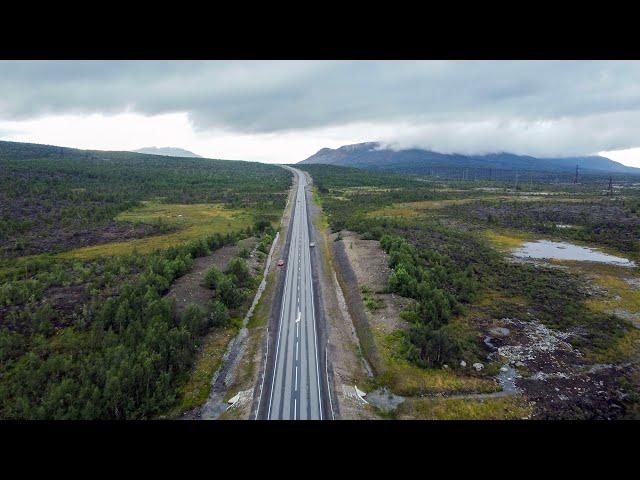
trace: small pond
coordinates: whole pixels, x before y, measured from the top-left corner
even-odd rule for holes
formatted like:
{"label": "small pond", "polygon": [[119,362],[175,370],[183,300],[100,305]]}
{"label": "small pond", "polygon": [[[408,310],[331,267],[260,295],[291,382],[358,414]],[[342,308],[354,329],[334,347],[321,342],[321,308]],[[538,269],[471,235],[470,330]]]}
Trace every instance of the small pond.
{"label": "small pond", "polygon": [[627,259],[604,253],[596,249],[580,246],[565,242],[558,242],[542,240],[531,242],[526,242],[520,247],[512,251],[513,255],[519,258],[548,259],[566,260],[587,261],[603,263],[628,267],[634,267],[635,263]]}

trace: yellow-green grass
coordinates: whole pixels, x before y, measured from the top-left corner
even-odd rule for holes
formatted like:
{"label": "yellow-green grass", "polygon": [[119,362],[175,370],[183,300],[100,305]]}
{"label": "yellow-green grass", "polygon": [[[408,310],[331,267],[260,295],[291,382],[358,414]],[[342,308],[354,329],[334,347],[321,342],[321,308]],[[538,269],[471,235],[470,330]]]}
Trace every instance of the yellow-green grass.
{"label": "yellow-green grass", "polygon": [[168,418],[175,418],[188,411],[203,404],[207,401],[211,388],[211,381],[214,374],[220,367],[222,362],[222,358],[230,341],[236,333],[237,329],[231,327],[223,329],[215,329],[206,336],[189,377],[185,384],[179,389],[177,405],[168,414]]}
{"label": "yellow-green grass", "polygon": [[502,230],[486,230],[483,232],[485,237],[490,243],[494,247],[503,252],[508,252],[521,246],[525,241],[534,239],[531,235],[523,232],[518,232]]}
{"label": "yellow-green grass", "polygon": [[629,361],[637,361],[640,357],[640,330],[633,328],[631,328],[621,337],[617,339],[605,350],[590,358],[587,359],[597,363],[619,363]]}
{"label": "yellow-green grass", "polygon": [[[640,289],[629,284],[625,279],[629,280],[638,279],[638,269],[603,263],[582,261],[555,260],[553,259],[548,262],[567,267],[570,272],[583,276],[586,282],[591,283],[606,290],[607,294],[592,297],[586,300],[586,304],[595,311],[611,313],[615,310],[624,310],[631,314],[640,314]],[[623,257],[626,255],[608,248],[607,253]]]}
{"label": "yellow-green grass", "polygon": [[372,217],[383,217],[387,216],[392,217],[415,217],[431,211],[443,208],[447,206],[465,204],[477,201],[523,201],[527,202],[542,201],[558,201],[570,203],[586,201],[584,199],[570,198],[554,199],[534,196],[504,195],[497,196],[486,196],[455,199],[437,200],[431,200],[412,202],[397,203],[368,213],[367,216]]}
{"label": "yellow-green grass", "polygon": [[[390,188],[369,186],[354,186],[350,187],[346,187],[340,190],[347,194],[351,193],[372,192],[388,192],[401,190],[403,189],[398,187]],[[331,191],[334,192],[333,188]]]}
{"label": "yellow-green grass", "polygon": [[469,203],[478,199],[466,199],[438,200],[412,202],[398,203],[367,213],[367,216],[372,217],[412,217],[417,216],[425,211],[439,209],[451,205],[455,205]]}
{"label": "yellow-green grass", "polygon": [[454,398],[432,398],[408,399],[399,406],[396,417],[401,418],[407,418],[431,420],[519,420],[531,417],[533,407],[521,396],[506,396],[480,399]]}
{"label": "yellow-green grass", "polygon": [[[315,204],[321,207],[323,206],[323,203],[322,198],[319,193],[316,187],[312,187],[312,199]],[[337,197],[332,197],[335,198]]]}
{"label": "yellow-green grass", "polygon": [[399,344],[401,337],[395,333],[388,334],[379,329],[374,329],[374,338],[381,362],[381,368],[377,378],[377,382],[388,387],[396,394],[406,396],[443,393],[447,394],[468,393],[488,393],[500,390],[499,384],[491,380],[459,375],[448,369],[424,369],[412,364],[399,353]]}
{"label": "yellow-green grass", "polygon": [[470,307],[486,307],[498,304],[508,304],[521,307],[525,307],[529,304],[529,300],[522,295],[510,295],[498,290],[486,289],[480,293],[478,300]]}
{"label": "yellow-green grass", "polygon": [[640,292],[632,287],[620,277],[609,274],[595,275],[594,278],[597,285],[605,287],[611,296],[596,298],[591,298],[586,303],[595,310],[604,312],[619,309],[625,310],[633,314],[640,314]]}
{"label": "yellow-green grass", "polygon": [[115,220],[156,224],[161,223],[179,229],[174,232],[127,241],[110,243],[85,247],[58,254],[60,258],[72,258],[87,259],[101,256],[122,255],[134,252],[147,253],[177,245],[216,233],[224,234],[243,229],[251,225],[253,216],[246,210],[224,208],[223,204],[164,204],[153,201],[145,201],[142,206],[122,213],[117,216]]}
{"label": "yellow-green grass", "polygon": [[[552,260],[549,262],[568,267],[568,271],[580,275],[586,283],[605,288],[607,294],[594,296],[585,300],[586,306],[596,312],[613,314],[617,310],[626,312],[631,315],[640,315],[640,290],[633,287],[623,279],[638,278],[636,269],[595,262],[567,261],[556,261]],[[640,330],[631,327],[625,335],[615,340],[608,348],[588,359],[593,362],[614,363],[626,361],[633,357],[640,355]]]}

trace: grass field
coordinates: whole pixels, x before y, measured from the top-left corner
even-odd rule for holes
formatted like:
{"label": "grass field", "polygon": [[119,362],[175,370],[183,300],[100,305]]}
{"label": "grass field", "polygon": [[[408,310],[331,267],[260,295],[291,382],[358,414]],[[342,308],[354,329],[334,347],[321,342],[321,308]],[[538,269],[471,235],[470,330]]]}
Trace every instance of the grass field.
{"label": "grass field", "polygon": [[454,205],[462,205],[478,201],[511,201],[534,202],[556,201],[569,202],[583,202],[584,198],[549,198],[537,196],[519,195],[503,195],[501,196],[492,196],[461,198],[457,199],[431,200],[412,202],[394,203],[393,205],[376,210],[368,213],[367,216],[372,217],[415,217],[430,211],[435,210]]}
{"label": "grass field", "polygon": [[154,201],[144,201],[142,207],[124,212],[117,216],[116,220],[145,223],[160,224],[177,230],[170,233],[122,242],[117,242],[81,248],[58,254],[62,258],[87,259],[105,255],[119,255],[128,254],[136,251],[140,253],[148,253],[157,249],[162,249],[217,233],[223,234],[244,229],[252,224],[253,216],[245,210],[225,208],[222,204],[165,204]]}
{"label": "grass field", "polygon": [[433,210],[445,207],[446,206],[463,204],[471,202],[478,199],[469,198],[469,199],[435,200],[413,202],[399,203],[377,210],[368,213],[367,216],[372,217],[412,217],[420,215],[424,211]]}
{"label": "grass field", "polygon": [[501,231],[499,232],[495,229],[491,230],[485,230],[484,233],[485,238],[495,247],[499,250],[505,253],[513,249],[520,247],[525,241],[533,239],[533,237],[523,232],[511,232]]}
{"label": "grass field", "polygon": [[458,398],[440,399],[409,399],[400,406],[397,413],[398,418],[404,417],[428,420],[517,420],[529,418],[532,413],[532,407],[520,396],[512,396],[510,397],[503,397],[480,399],[462,399]]}

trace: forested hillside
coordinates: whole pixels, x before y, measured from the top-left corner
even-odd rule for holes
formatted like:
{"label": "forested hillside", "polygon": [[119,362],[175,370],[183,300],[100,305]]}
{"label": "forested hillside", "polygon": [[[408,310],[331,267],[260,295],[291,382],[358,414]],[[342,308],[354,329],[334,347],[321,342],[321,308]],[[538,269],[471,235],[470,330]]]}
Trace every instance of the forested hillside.
{"label": "forested hillside", "polygon": [[281,168],[258,163],[162,157],[125,152],[88,151],[0,141],[0,245],[3,259],[0,264],[0,418],[40,419],[151,418],[167,410],[175,403],[178,389],[185,382],[203,338],[211,329],[223,328],[239,316],[253,284],[246,278],[243,258],[219,278],[207,311],[191,308],[179,316],[172,301],[164,297],[173,281],[190,270],[194,260],[249,235],[269,241],[284,206],[292,174]]}
{"label": "forested hillside", "polygon": [[288,181],[288,175],[279,168],[259,163],[152,156],[128,152],[85,151],[66,148],[10,142],[0,142],[0,258],[59,251],[74,247],[148,235],[166,229],[167,225],[135,225],[125,222],[113,222],[116,215],[137,205],[142,200],[157,199],[166,204],[221,203],[233,208],[247,207],[268,212],[282,205],[282,194]]}

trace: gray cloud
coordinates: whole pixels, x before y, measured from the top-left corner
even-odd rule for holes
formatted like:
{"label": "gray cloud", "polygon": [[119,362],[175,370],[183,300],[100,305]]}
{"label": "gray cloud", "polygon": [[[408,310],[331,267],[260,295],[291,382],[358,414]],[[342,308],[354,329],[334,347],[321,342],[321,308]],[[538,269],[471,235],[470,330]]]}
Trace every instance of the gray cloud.
{"label": "gray cloud", "polygon": [[397,125],[383,140],[396,147],[415,146],[470,153],[502,150],[542,155],[578,154],[640,146],[637,134],[640,129],[640,62],[478,61],[361,61],[313,62],[306,61],[178,62],[77,62],[0,62],[0,120],[19,120],[61,113],[114,113],[132,111],[148,115],[186,111],[196,130],[219,128],[246,133],[273,133],[308,129],[359,123]]}

